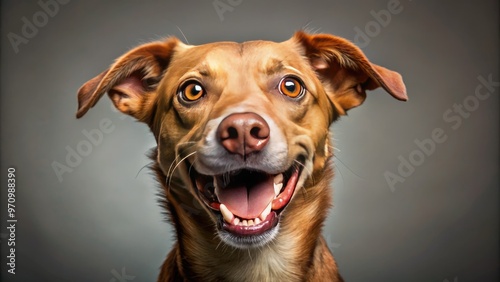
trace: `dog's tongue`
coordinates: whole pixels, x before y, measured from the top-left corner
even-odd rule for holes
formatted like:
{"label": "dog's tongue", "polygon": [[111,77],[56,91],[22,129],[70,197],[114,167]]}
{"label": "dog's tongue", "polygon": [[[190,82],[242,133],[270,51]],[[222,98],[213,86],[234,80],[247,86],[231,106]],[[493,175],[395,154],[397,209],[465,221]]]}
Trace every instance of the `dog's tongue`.
{"label": "dog's tongue", "polygon": [[215,193],[217,194],[219,201],[223,204],[235,215],[241,218],[248,219],[253,219],[258,217],[275,197],[274,186],[274,177],[263,173],[250,172],[244,171],[235,176],[230,176],[230,182],[224,185],[224,176],[216,177],[217,183]]}

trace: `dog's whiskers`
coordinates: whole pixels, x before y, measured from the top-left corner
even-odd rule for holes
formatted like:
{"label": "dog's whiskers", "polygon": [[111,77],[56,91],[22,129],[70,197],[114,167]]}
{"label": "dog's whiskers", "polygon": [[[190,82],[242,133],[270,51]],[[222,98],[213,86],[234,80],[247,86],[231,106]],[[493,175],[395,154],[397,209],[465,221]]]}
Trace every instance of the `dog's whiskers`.
{"label": "dog's whiskers", "polygon": [[135,177],[136,179],[138,176],[145,167],[146,169],[149,165],[150,164],[145,164],[147,165],[142,166],[138,172],[137,173]]}
{"label": "dog's whiskers", "polygon": [[300,162],[296,160],[294,160],[294,165],[297,167],[301,167],[308,172],[309,176],[310,175],[314,185],[315,181],[314,182],[312,171],[306,166]]}
{"label": "dog's whiskers", "polygon": [[176,25],[177,28],[180,32],[184,38],[187,44],[190,44],[187,38],[183,32],[178,25],[177,27]]}
{"label": "dog's whiskers", "polygon": [[[167,179],[169,179],[168,186],[170,185],[172,177],[171,177],[175,171],[182,163],[184,161],[188,158],[196,154],[197,152],[198,151],[193,151],[195,152],[192,152],[180,160],[175,166],[172,170],[172,171],[168,177],[167,175]],[[191,169],[190,167],[189,169]]]}
{"label": "dog's whiskers", "polygon": [[250,260],[251,261],[253,261],[252,255],[251,254],[250,249],[247,249]]}
{"label": "dog's whiskers", "polygon": [[342,151],[338,148],[332,145],[328,145],[328,147],[335,151],[339,152]]}
{"label": "dog's whiskers", "polygon": [[[344,166],[353,174],[360,178],[361,179],[365,180],[365,178],[360,176],[360,175],[357,174],[348,166],[340,159],[336,156],[333,157],[337,160]],[[339,169],[338,171],[340,171]],[[337,167],[338,169],[338,166]]]}
{"label": "dog's whiskers", "polygon": [[[216,251],[221,245],[224,247],[224,245],[222,245],[222,240],[219,240],[219,242],[215,248]],[[219,236],[216,232],[213,238],[215,240],[218,238],[216,237],[220,237]]]}
{"label": "dog's whiskers", "polygon": [[[173,174],[174,169],[175,171],[175,168],[173,169],[173,166],[181,162],[177,162],[180,157],[180,155],[178,155],[170,165],[166,175],[167,178],[170,178]],[[192,144],[191,147],[195,145],[197,143],[193,141],[189,141],[182,144],[185,145]]]}
{"label": "dog's whiskers", "polygon": [[[311,171],[303,164],[296,160],[294,162],[294,166],[299,167],[301,167],[307,171],[311,178],[312,183],[313,187],[315,185],[315,181],[313,177],[312,171]],[[302,189],[300,190],[303,196],[306,197],[307,193],[306,189]]]}

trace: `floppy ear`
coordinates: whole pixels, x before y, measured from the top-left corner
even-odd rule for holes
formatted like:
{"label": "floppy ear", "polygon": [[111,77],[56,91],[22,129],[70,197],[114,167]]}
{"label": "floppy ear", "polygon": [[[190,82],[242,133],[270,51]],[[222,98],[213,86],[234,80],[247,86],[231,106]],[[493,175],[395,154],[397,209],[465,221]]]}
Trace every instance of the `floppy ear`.
{"label": "floppy ear", "polygon": [[310,35],[302,31],[298,31],[291,39],[303,47],[304,54],[308,59],[311,65],[318,75],[326,90],[330,100],[335,106],[340,114],[345,114],[346,111],[361,104],[366,98],[366,90],[371,90],[381,87],[396,99],[403,101],[408,99],[405,86],[400,74],[369,62],[369,61],[360,49],[346,39],[326,34],[322,34]]}
{"label": "floppy ear", "polygon": [[162,42],[155,42],[142,45],[130,51],[118,58],[110,68],[87,82],[78,90],[78,110],[76,116],[78,118],[82,117],[90,108],[94,106],[103,95],[107,92],[116,108],[122,112],[130,115],[141,121],[146,122],[149,120],[152,107],[156,98],[155,91],[157,86],[169,64],[173,53],[176,47],[182,43],[176,38],[172,37]]}

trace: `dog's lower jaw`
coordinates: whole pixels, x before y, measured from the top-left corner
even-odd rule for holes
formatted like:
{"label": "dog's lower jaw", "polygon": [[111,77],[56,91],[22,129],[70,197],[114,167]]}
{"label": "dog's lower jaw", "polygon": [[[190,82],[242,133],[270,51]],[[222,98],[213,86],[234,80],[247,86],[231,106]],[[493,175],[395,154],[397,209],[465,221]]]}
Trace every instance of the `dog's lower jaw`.
{"label": "dog's lower jaw", "polygon": [[[306,192],[300,191],[287,208],[279,227],[279,231],[272,242],[258,248],[238,249],[226,244],[216,235],[217,229],[207,212],[199,206],[195,208],[185,203],[200,204],[194,197],[180,202],[175,190],[184,188],[178,187],[171,189],[163,184],[166,198],[166,207],[170,215],[170,219],[174,225],[178,241],[174,246],[163,265],[158,281],[278,281],[343,281],[339,275],[333,258],[324,240],[321,236],[321,228],[331,201],[329,185],[332,175],[332,170],[328,166],[320,175],[314,175],[315,184],[308,180],[301,189],[306,189]],[[160,179],[166,179],[156,165],[156,171]],[[312,208],[304,209],[305,205]]]}
{"label": "dog's lower jaw", "polygon": [[244,249],[259,248],[268,244],[276,237],[279,231],[279,222],[273,227],[263,233],[263,234],[245,237],[236,236],[225,230],[218,230],[218,235],[224,243],[228,244],[232,247],[240,249]]}

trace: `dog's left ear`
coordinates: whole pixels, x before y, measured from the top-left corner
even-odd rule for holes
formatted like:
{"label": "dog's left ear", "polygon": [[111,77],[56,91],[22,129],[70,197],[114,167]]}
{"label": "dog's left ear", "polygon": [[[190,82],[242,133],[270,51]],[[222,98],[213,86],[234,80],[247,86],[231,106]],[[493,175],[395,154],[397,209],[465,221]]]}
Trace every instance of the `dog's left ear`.
{"label": "dog's left ear", "polygon": [[377,65],[370,62],[359,48],[347,40],[336,36],[325,34],[311,35],[299,30],[291,39],[303,47],[303,53],[309,60],[312,67],[316,72],[324,86],[331,101],[335,106],[340,114],[345,114],[346,111],[361,104],[366,98],[366,90],[371,90],[381,87],[398,100],[405,101],[408,99],[405,86],[400,74]]}

